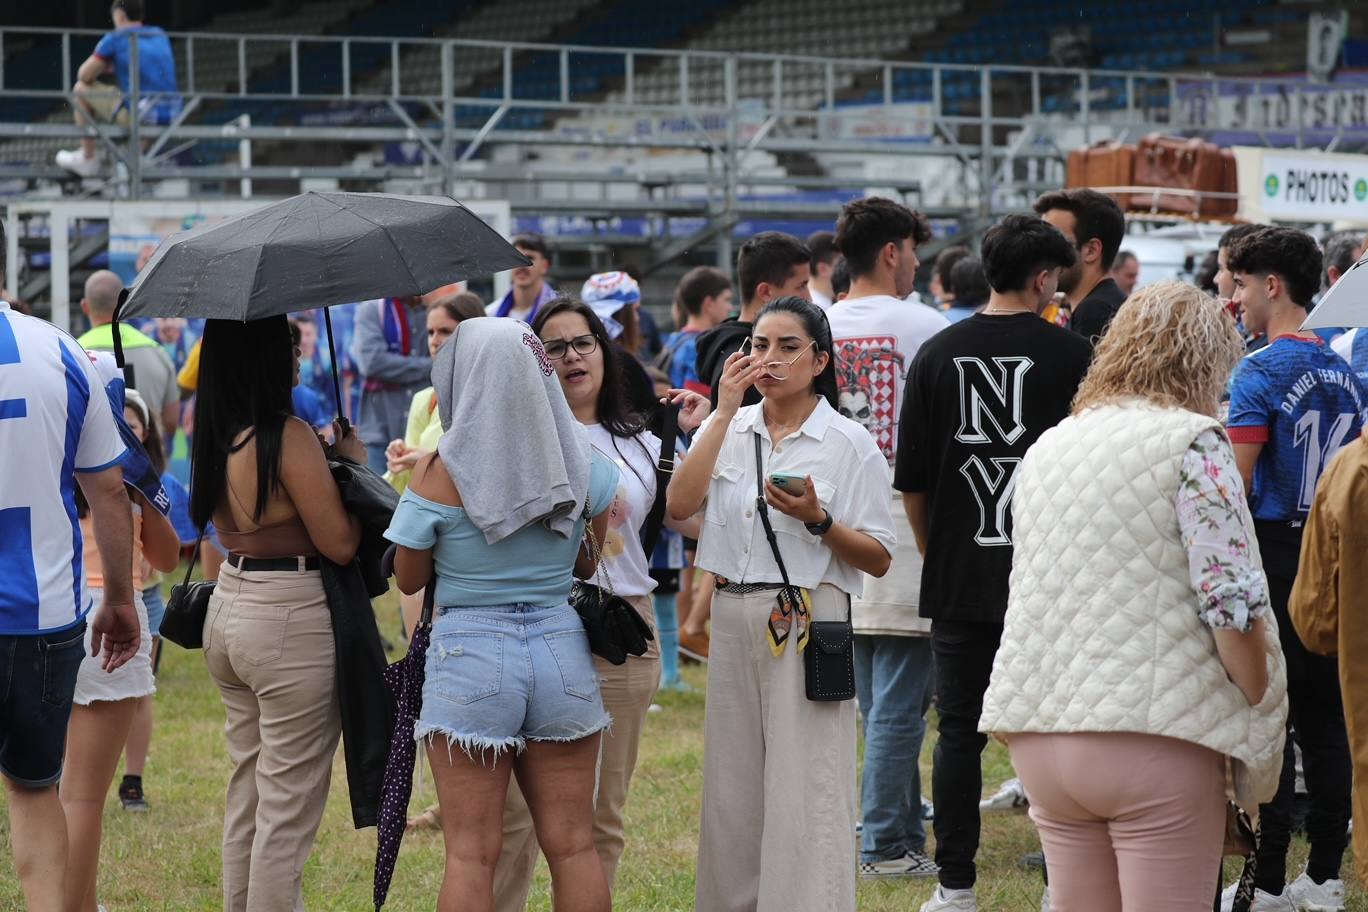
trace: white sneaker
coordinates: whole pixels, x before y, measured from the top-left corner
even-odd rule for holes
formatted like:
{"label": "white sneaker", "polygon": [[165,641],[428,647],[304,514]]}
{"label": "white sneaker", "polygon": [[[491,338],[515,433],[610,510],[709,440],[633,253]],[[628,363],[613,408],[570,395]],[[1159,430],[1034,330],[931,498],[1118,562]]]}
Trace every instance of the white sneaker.
{"label": "white sneaker", "polygon": [[1040,908],[1040,912],[1052,912],[1052,909],[1050,897],[1050,889],[1048,885],[1046,885],[1043,891]]}
{"label": "white sneaker", "polygon": [[1283,894],[1290,898],[1299,912],[1342,912],[1345,908],[1345,889],[1342,880],[1331,879],[1317,885],[1305,871],[1296,880],[1286,886]]}
{"label": "white sneaker", "polygon": [[99,157],[86,158],[80,149],[75,150],[59,150],[55,156],[55,161],[58,166],[65,168],[82,177],[95,177],[103,170]]}
{"label": "white sneaker", "polygon": [[1008,780],[1002,784],[996,793],[989,798],[981,801],[979,805],[980,813],[1024,813],[1028,807],[1029,803],[1024,788],[1019,777]]}
{"label": "white sneaker", "polygon": [[[1298,907],[1293,901],[1290,890],[1286,888],[1277,896],[1256,888],[1249,912],[1297,912]],[[1235,895],[1238,884],[1232,884],[1221,893],[1221,912],[1231,912],[1234,903]]]}
{"label": "white sneaker", "polygon": [[939,884],[931,898],[921,906],[920,912],[977,912],[978,908],[975,895],[972,889],[964,890],[947,890]]}

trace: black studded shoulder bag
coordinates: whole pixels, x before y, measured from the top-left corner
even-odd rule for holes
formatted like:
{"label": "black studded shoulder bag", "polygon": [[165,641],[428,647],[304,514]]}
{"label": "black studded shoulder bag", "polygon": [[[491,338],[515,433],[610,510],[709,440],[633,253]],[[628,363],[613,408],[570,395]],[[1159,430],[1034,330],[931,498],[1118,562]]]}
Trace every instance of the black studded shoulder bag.
{"label": "black studded shoulder bag", "polygon": [[[837,702],[853,699],[856,695],[853,665],[853,630],[849,596],[847,595],[847,614],[845,620],[827,621],[812,620],[809,624],[809,642],[803,650],[806,699],[817,702]],[[794,605],[801,601],[802,595],[791,584],[779,548],[777,538],[770,520],[763,487],[765,474],[761,450],[761,436],[755,433],[757,492],[757,507],[767,539],[783,580],[784,587],[779,598],[789,598]]]}

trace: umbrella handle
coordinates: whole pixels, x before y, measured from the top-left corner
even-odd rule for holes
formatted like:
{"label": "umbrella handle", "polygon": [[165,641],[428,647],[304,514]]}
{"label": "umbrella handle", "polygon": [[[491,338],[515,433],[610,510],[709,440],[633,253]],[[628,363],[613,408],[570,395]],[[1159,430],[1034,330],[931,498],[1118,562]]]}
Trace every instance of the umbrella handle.
{"label": "umbrella handle", "polygon": [[121,337],[120,318],[125,303],[129,295],[129,288],[121,288],[112,316],[112,340],[115,360],[117,365],[121,370],[126,366]]}
{"label": "umbrella handle", "polygon": [[349,432],[351,426],[349,420],[342,414],[342,398],[340,392],[340,384],[331,317],[329,307],[323,307],[330,359],[330,363],[334,388],[337,416],[336,420],[344,437]]}

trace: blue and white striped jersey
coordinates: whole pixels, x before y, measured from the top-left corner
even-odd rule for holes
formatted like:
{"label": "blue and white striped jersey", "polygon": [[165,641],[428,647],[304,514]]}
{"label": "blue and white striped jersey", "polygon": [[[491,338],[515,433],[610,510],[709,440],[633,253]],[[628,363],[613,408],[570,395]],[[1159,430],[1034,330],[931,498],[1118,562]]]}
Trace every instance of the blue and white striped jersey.
{"label": "blue and white striped jersey", "polygon": [[0,300],[0,634],[29,635],[61,630],[80,622],[90,610],[82,561],[82,539],[75,500],[76,472],[100,471],[116,462],[125,450],[100,379],[88,355],[70,335],[42,320],[17,313]]}

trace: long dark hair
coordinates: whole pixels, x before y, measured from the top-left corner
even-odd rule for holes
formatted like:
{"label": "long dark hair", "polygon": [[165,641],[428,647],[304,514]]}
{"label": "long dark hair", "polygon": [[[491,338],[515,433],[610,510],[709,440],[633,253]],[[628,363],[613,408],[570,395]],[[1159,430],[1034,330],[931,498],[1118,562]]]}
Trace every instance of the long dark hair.
{"label": "long dark hair", "polygon": [[[257,494],[252,517],[258,522],[279,482],[284,423],[292,412],[293,353],[290,324],[284,315],[246,322],[210,319],[206,323],[201,342],[200,365],[193,444],[190,514],[195,525],[207,525],[225,492],[228,456],[255,438],[257,457]],[[252,432],[236,446],[233,440],[247,428]]]}
{"label": "long dark hair", "polygon": [[812,389],[816,394],[825,398],[833,408],[838,408],[838,391],[836,375],[836,362],[832,333],[826,315],[820,308],[803,298],[795,296],[784,296],[771,301],[758,313],[754,325],[758,326],[761,319],[770,313],[783,313],[792,315],[802,324],[805,330],[816,343],[817,352],[828,355],[828,362],[821,372],[813,379]]}
{"label": "long dark hair", "polygon": [[598,341],[598,347],[603,356],[604,374],[597,401],[597,416],[599,424],[615,439],[635,439],[647,426],[646,420],[633,410],[626,394],[623,359],[633,356],[623,351],[615,341],[610,338],[602,321],[589,306],[572,296],[560,296],[550,301],[538,310],[531,327],[540,339],[545,324],[554,316],[570,313],[577,314],[585,319],[591,332]]}

